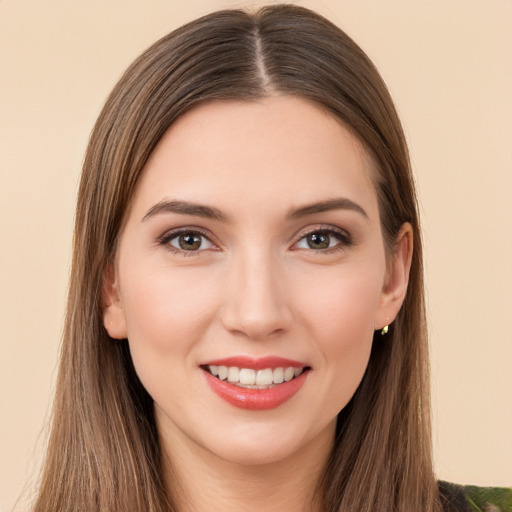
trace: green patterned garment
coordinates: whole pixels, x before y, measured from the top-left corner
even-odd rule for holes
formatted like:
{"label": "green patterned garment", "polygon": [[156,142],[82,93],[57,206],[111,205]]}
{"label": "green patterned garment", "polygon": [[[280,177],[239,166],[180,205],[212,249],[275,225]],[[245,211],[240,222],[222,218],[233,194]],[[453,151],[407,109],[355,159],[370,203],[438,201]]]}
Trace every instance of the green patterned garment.
{"label": "green patterned garment", "polygon": [[439,481],[439,489],[443,500],[444,508],[447,512],[512,512],[512,488],[496,487],[482,487],[470,485],[460,485]]}
{"label": "green patterned garment", "polygon": [[462,490],[469,504],[471,512],[512,512],[512,488],[489,487],[463,486]]}

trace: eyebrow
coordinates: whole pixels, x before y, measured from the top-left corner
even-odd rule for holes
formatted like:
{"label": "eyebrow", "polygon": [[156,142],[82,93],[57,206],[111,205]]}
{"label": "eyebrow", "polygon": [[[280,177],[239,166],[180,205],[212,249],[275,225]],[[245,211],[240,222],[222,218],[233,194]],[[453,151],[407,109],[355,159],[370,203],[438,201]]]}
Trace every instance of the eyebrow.
{"label": "eyebrow", "polygon": [[228,222],[228,216],[217,208],[186,201],[176,200],[170,200],[164,199],[150,208],[141,221],[146,221],[159,214],[168,213],[174,213],[195,216],[212,219],[224,222]]}
{"label": "eyebrow", "polygon": [[328,200],[319,202],[304,206],[290,211],[287,216],[290,218],[295,219],[319,213],[322,213],[333,210],[349,210],[354,211],[360,214],[368,220],[370,219],[366,211],[357,203],[347,198],[335,198]]}
{"label": "eyebrow", "polygon": [[[152,206],[144,216],[142,220],[144,222],[157,215],[167,213],[174,213],[201,217],[216,220],[223,222],[229,222],[229,217],[223,212],[217,208],[187,201],[177,200],[169,200],[165,199]],[[333,210],[349,210],[357,212],[367,219],[369,219],[368,215],[364,209],[358,204],[347,198],[336,198],[311,204],[289,211],[286,218],[296,219]]]}

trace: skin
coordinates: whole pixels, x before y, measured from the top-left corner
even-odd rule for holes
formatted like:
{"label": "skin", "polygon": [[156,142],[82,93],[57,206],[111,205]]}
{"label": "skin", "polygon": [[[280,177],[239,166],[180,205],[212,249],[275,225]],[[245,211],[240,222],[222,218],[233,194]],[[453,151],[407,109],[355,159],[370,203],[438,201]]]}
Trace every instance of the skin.
{"label": "skin", "polygon": [[[136,189],[121,236],[115,267],[110,269],[104,285],[105,325],[112,338],[127,338],[138,375],[154,400],[158,428],[168,461],[165,470],[180,482],[181,491],[176,498],[179,510],[316,510],[315,488],[332,446],[337,414],[352,397],[367,367],[374,331],[394,320],[406,292],[412,246],[410,225],[402,227],[394,257],[386,260],[370,160],[357,140],[339,121],[304,99],[281,96],[250,102],[218,101],[199,106],[179,119],[166,133],[148,161]],[[311,368],[300,391],[281,406],[265,411],[242,410],[222,400],[206,385],[202,362],[230,356],[277,356],[300,361]],[[215,208],[220,218],[158,210],[163,201],[182,201]],[[340,207],[317,213],[296,212],[306,206],[339,198],[348,199],[359,207]],[[170,237],[177,228],[199,232],[200,246],[193,250],[180,250],[179,237]],[[321,234],[328,248],[311,248],[311,233]]]}

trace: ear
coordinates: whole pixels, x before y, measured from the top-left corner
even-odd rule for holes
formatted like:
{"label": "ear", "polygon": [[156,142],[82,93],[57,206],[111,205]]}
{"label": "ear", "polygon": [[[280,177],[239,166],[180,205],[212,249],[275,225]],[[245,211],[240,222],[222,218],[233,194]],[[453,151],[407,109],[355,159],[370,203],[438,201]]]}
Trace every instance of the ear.
{"label": "ear", "polygon": [[114,264],[108,264],[104,272],[102,288],[103,320],[104,326],[111,338],[118,339],[123,339],[127,338],[127,333],[125,317],[119,292],[119,288],[116,275]]}
{"label": "ear", "polygon": [[410,223],[404,223],[398,233],[392,258],[388,265],[385,281],[377,311],[375,322],[375,329],[379,330],[391,323],[396,317],[401,307],[406,295],[413,252],[413,232]]}

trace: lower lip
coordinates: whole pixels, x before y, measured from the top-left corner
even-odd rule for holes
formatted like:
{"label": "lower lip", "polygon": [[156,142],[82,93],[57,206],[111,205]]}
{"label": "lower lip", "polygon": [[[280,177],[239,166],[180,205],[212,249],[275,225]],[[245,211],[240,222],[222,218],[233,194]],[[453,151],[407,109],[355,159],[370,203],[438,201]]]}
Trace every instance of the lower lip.
{"label": "lower lip", "polygon": [[204,371],[205,376],[208,384],[215,393],[221,398],[233,406],[244,409],[255,410],[266,410],[276,408],[294,396],[300,390],[306,379],[309,371],[306,371],[297,377],[291,380],[267,389],[249,389],[237,386],[227,381],[223,381],[212,375],[208,372]]}

